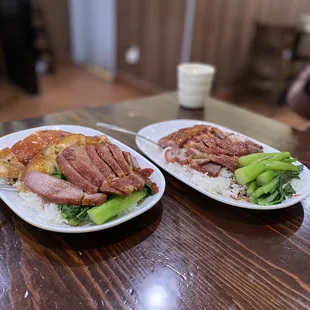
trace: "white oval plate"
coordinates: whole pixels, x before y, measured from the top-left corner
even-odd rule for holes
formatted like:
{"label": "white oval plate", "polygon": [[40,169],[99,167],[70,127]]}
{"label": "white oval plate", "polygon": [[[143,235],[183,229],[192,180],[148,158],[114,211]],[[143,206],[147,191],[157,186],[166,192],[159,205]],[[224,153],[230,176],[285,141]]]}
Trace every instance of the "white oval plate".
{"label": "white oval plate", "polygon": [[[138,207],[131,211],[102,225],[95,225],[73,227],[64,223],[59,225],[53,224],[47,224],[40,219],[37,215],[38,211],[29,208],[26,202],[20,198],[18,193],[12,192],[0,191],[0,198],[9,206],[11,210],[28,223],[39,228],[51,231],[66,233],[83,233],[97,231],[116,226],[133,218],[145,212],[155,205],[161,198],[165,189],[165,181],[164,177],[159,169],[149,161],[137,152],[126,145],[113,138],[108,136],[111,142],[119,146],[123,150],[131,152],[136,158],[141,167],[146,167],[154,169],[154,172],[151,178],[159,187],[159,193],[149,197],[142,202]],[[55,129],[62,130],[74,133],[79,133],[92,136],[97,135],[102,135],[102,132],[86,127],[70,125],[56,125],[52,126],[44,126],[16,132],[0,138],[0,149],[11,146],[18,141],[39,130]]]}
{"label": "white oval plate", "polygon": [[[259,210],[273,210],[288,207],[299,202],[310,194],[310,171],[306,166],[301,174],[301,178],[303,182],[303,186],[297,190],[298,197],[297,195],[291,198],[286,199],[283,203],[272,206],[261,206],[243,201],[239,201],[232,198],[228,198],[221,195],[208,192],[200,188],[183,177],[172,171],[168,164],[165,163],[159,147],[143,139],[136,137],[136,144],[140,150],[160,167],[184,183],[211,198],[230,205],[243,208]],[[157,142],[161,138],[173,132],[185,127],[193,126],[199,124],[204,124],[219,128],[223,131],[238,134],[251,140],[263,146],[265,152],[277,152],[278,150],[251,138],[229,129],[212,123],[195,120],[171,120],[150,125],[141,129],[138,134],[143,135]]]}

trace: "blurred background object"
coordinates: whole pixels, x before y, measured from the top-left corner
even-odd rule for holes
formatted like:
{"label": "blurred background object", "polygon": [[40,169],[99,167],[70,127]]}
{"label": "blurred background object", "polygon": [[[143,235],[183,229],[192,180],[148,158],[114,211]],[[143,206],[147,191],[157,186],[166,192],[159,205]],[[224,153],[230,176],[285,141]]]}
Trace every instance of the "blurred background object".
{"label": "blurred background object", "polygon": [[31,23],[31,7],[29,1],[19,1],[15,0],[11,1],[5,0],[0,0],[0,35],[3,58],[5,64],[7,76],[9,79],[21,87],[29,93],[34,94],[38,93],[38,85],[35,70],[35,53],[33,44],[34,42],[34,32]]}
{"label": "blurred background object", "polygon": [[[36,0],[29,11],[30,31],[33,35],[33,44],[36,74],[41,95],[30,97],[20,89],[6,82],[0,82],[0,94],[9,88],[13,96],[4,100],[0,99],[0,121],[15,119],[73,108],[101,105],[163,91],[176,90],[176,66],[182,62],[195,62],[208,63],[214,66],[217,72],[212,95],[282,122],[300,130],[308,129],[310,122],[293,113],[286,104],[286,93],[299,72],[310,61],[310,37],[309,32],[310,0],[231,0],[97,0],[89,1],[79,0]],[[0,0],[0,12],[5,8],[12,10],[13,5],[27,7],[28,0]],[[9,27],[1,28],[1,43],[5,59],[4,37],[13,34]],[[44,40],[38,40],[43,48],[42,53],[38,53],[37,38],[41,32]],[[27,105],[33,107],[25,115],[18,112]],[[21,64],[23,57],[20,53],[18,60]],[[1,12],[1,26],[4,21]]]}
{"label": "blurred background object", "polygon": [[291,59],[292,55],[292,49],[298,33],[298,29],[294,27],[257,23],[255,29],[254,37],[252,43],[250,54],[250,59],[248,67],[249,71],[247,78],[249,86],[264,91],[269,91],[271,96],[271,103],[276,101],[281,91],[284,87],[286,79],[287,81],[293,72]]}
{"label": "blurred background object", "polygon": [[69,3],[69,13],[71,40],[72,61],[77,65],[83,65],[95,74],[100,72],[109,80],[113,80],[116,76],[116,4],[116,0],[92,0],[91,2],[83,0],[71,0]]}
{"label": "blurred background object", "polygon": [[56,69],[56,64],[53,46],[50,35],[47,23],[46,21],[45,10],[43,6],[43,2],[39,0],[31,0],[30,5],[31,10],[30,15],[30,21],[31,25],[34,30],[34,39],[33,46],[35,50],[36,60],[36,72],[41,73],[49,72],[54,73]]}
{"label": "blurred background object", "polygon": [[300,20],[300,30],[301,28],[304,32],[309,33],[310,33],[310,14],[302,14]]}

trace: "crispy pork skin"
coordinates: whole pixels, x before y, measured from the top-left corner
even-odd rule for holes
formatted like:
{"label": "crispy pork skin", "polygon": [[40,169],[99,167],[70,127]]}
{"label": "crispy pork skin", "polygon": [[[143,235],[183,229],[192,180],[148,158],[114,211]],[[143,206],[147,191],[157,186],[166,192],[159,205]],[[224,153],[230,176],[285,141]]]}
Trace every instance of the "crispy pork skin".
{"label": "crispy pork skin", "polygon": [[0,150],[0,177],[5,178],[14,179],[19,177],[23,172],[25,168],[25,166],[20,162],[18,160],[12,151],[8,148],[3,148],[5,149]]}
{"label": "crispy pork skin", "polygon": [[26,166],[30,161],[36,154],[33,150],[28,147],[23,140],[16,143],[12,146],[11,150],[15,155],[19,162]]}
{"label": "crispy pork skin", "polygon": [[98,187],[97,187],[92,184],[86,179],[78,172],[77,172],[61,153],[57,155],[56,160],[56,161],[62,172],[66,177],[69,181],[87,193],[92,194],[98,192]]}
{"label": "crispy pork skin", "polygon": [[66,136],[71,134],[65,131],[55,130],[45,130],[43,131],[39,131],[32,134],[27,137],[23,140],[19,141],[12,146],[11,150],[22,164],[27,165],[34,156],[45,148],[50,144],[55,143],[59,141]]}
{"label": "crispy pork skin", "polygon": [[31,191],[35,193],[43,199],[48,202],[59,204],[80,205],[82,200],[83,195],[83,191],[74,185],[68,182],[54,177],[47,174],[36,171],[32,171],[27,173],[24,180],[24,185]]}
{"label": "crispy pork skin", "polygon": [[175,132],[174,132],[167,136],[162,138],[157,142],[164,147],[165,147],[171,146],[171,141],[172,141],[178,145],[179,147],[183,146],[185,142],[192,138],[201,132],[208,131],[210,127],[211,126],[203,125],[195,125],[195,126],[183,128]]}
{"label": "crispy pork skin", "polygon": [[182,147],[185,143],[196,135],[202,132],[208,131],[211,127],[207,125],[196,125],[191,127],[183,128],[164,137],[159,140],[158,143],[164,147],[168,147],[169,146],[173,147],[175,146]]}
{"label": "crispy pork skin", "polygon": [[37,132],[38,136],[39,136],[49,144],[54,143],[55,143],[61,140],[65,137],[69,135],[71,135],[71,133],[60,130],[43,130]]}

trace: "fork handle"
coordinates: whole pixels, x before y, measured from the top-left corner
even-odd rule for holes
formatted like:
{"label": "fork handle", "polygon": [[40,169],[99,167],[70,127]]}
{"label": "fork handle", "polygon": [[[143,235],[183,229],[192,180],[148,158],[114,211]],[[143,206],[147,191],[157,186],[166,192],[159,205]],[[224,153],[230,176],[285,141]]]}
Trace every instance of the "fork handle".
{"label": "fork handle", "polygon": [[100,122],[96,124],[98,125],[96,126],[101,127],[107,129],[116,131],[121,132],[137,137],[144,139],[162,148],[162,146],[156,142],[152,140],[147,137],[136,133],[136,132],[126,129],[113,125],[105,123]]}

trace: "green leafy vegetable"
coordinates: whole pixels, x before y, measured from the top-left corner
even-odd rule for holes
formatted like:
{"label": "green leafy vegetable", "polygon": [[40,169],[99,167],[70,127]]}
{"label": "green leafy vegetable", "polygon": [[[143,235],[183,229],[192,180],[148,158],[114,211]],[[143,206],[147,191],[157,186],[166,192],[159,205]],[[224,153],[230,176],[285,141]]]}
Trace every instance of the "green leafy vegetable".
{"label": "green leafy vegetable", "polygon": [[279,195],[279,191],[275,190],[277,191],[274,191],[274,193],[264,198],[258,199],[258,202],[256,202],[260,205],[268,205],[274,201],[277,197]]}
{"label": "green leafy vegetable", "polygon": [[67,180],[64,174],[60,172],[56,172],[51,174],[52,176],[63,180]]}
{"label": "green leafy vegetable", "polygon": [[288,197],[292,197],[296,192],[289,182],[295,178],[299,178],[299,174],[303,169],[303,165],[294,165],[295,159],[291,157],[289,152],[277,152],[279,153],[253,154],[241,157],[238,161],[242,168],[237,169],[235,172],[235,178],[239,184],[247,184],[247,194],[249,197],[250,202],[264,206],[277,204],[283,202]]}
{"label": "green leafy vegetable", "polygon": [[152,187],[148,184],[146,182],[145,187],[145,189],[148,191],[149,195],[154,196],[152,195],[156,194]]}
{"label": "green leafy vegetable", "polygon": [[250,202],[254,203],[258,203],[260,205],[274,205],[280,203],[284,201],[286,197],[292,197],[296,192],[292,186],[289,182],[295,178],[299,178],[299,172],[284,172],[277,176],[272,181],[267,184],[263,186],[258,188],[250,197]]}
{"label": "green leafy vegetable", "polygon": [[297,167],[299,172],[302,172],[304,168],[304,166],[302,165],[298,165],[295,167]]}
{"label": "green leafy vegetable", "polygon": [[68,224],[72,226],[76,226],[80,224],[82,222],[88,219],[88,215],[87,212],[93,207],[86,207],[82,206],[70,205],[63,204],[58,206],[59,210],[60,211],[63,218],[68,220]]}
{"label": "green leafy vegetable", "polygon": [[288,183],[284,186],[283,191],[287,197],[292,197],[296,192],[290,183]]}

